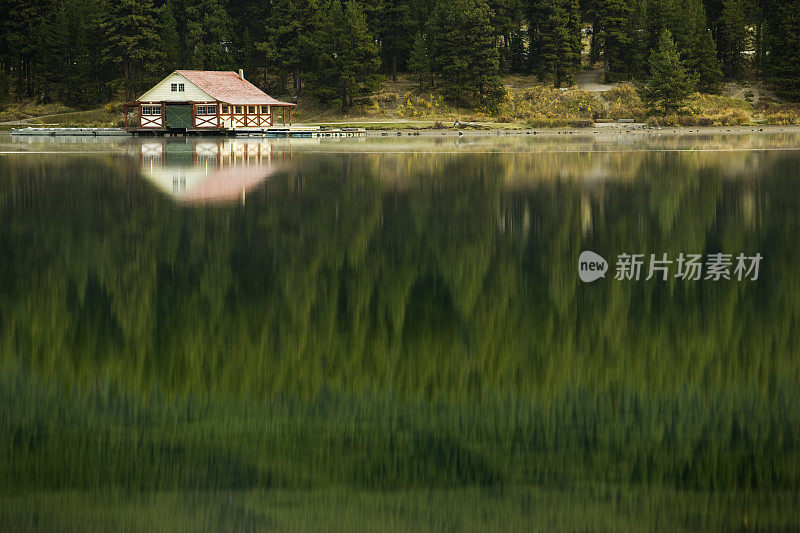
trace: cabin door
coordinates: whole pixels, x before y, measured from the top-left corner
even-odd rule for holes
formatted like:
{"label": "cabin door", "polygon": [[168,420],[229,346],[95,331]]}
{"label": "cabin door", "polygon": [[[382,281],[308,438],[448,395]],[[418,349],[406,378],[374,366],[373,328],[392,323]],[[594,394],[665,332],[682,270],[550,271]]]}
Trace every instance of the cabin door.
{"label": "cabin door", "polygon": [[170,129],[189,129],[193,128],[192,119],[192,109],[190,104],[166,104],[165,113],[166,126]]}

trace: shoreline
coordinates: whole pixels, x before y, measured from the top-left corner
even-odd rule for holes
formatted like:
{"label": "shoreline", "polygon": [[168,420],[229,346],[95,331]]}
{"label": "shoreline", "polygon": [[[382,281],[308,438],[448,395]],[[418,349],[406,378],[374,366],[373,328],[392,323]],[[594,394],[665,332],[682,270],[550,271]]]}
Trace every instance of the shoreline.
{"label": "shoreline", "polygon": [[[338,129],[360,127],[369,138],[384,137],[419,137],[506,136],[540,136],[544,137],[557,136],[648,136],[671,135],[708,135],[731,134],[735,135],[757,133],[767,134],[772,133],[783,133],[800,134],[800,125],[775,125],[755,124],[747,126],[696,126],[650,127],[643,123],[597,123],[592,127],[570,128],[527,128],[523,129],[486,127],[487,128],[464,127],[458,128],[452,127],[437,129],[430,128],[424,129],[402,128],[368,129],[357,126],[342,125],[322,127],[322,129]],[[0,136],[11,136],[11,129],[0,129]],[[205,136],[189,135],[182,138],[220,137],[212,135]],[[237,137],[224,135],[222,137],[236,138]]]}
{"label": "shoreline", "polygon": [[454,136],[522,136],[532,135],[543,136],[566,135],[591,136],[602,135],[653,135],[676,134],[712,134],[729,133],[734,134],[757,133],[800,133],[800,125],[765,125],[759,124],[748,126],[715,126],[693,127],[687,126],[665,127],[649,127],[642,123],[633,124],[604,124],[583,128],[538,128],[522,129],[502,128],[480,129],[471,128],[423,129],[366,129],[367,137],[415,136],[423,137]]}

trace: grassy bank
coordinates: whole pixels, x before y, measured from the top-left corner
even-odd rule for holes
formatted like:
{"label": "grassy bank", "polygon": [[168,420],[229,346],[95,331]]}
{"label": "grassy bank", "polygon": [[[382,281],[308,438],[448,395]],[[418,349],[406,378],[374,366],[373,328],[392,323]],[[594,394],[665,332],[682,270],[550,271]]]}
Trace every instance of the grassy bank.
{"label": "grassy bank", "polygon": [[[363,127],[371,130],[474,128],[486,129],[561,128],[591,127],[595,122],[633,121],[651,126],[691,127],[702,126],[738,126],[756,123],[774,125],[800,125],[800,104],[781,101],[762,87],[728,84],[719,95],[694,93],[679,112],[664,116],[652,113],[642,101],[635,86],[628,83],[617,84],[605,91],[589,91],[578,88],[558,89],[540,83],[533,76],[508,76],[506,80],[506,97],[496,113],[453,107],[435,94],[421,90],[411,81],[401,77],[398,81],[385,81],[380,90],[366,102],[352,108],[348,113],[302,98],[293,116],[297,123],[316,124],[326,127]],[[58,103],[42,105],[28,101],[9,104],[0,113],[0,128],[8,129],[21,126],[104,127],[121,126],[124,122],[119,103],[111,103],[94,110],[75,110]]]}

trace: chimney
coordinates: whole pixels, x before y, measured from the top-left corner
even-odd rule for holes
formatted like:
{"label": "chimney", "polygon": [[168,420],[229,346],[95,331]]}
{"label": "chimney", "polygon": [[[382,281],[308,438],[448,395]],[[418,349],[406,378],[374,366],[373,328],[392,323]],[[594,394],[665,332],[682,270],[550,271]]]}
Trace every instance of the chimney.
{"label": "chimney", "polygon": [[246,79],[244,77],[243,69],[239,69],[238,74],[240,79],[242,80]]}

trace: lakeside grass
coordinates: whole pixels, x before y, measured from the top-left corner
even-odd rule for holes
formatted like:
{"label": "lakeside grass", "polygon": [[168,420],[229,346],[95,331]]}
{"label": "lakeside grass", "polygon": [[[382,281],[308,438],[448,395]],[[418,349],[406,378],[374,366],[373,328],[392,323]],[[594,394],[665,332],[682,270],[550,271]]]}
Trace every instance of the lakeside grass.
{"label": "lakeside grass", "polygon": [[[650,113],[631,83],[620,83],[603,92],[591,92],[576,88],[558,89],[538,82],[534,76],[516,76],[506,76],[506,97],[496,113],[451,107],[440,96],[419,89],[412,81],[402,76],[396,81],[385,81],[381,89],[366,102],[353,108],[347,113],[305,99],[301,100],[293,115],[294,122],[325,127],[357,127],[369,130],[407,130],[452,129],[457,122],[463,127],[486,129],[570,128],[590,127],[597,121],[615,121],[626,119],[652,126],[688,127],[701,126],[739,126],[751,124],[786,125],[800,125],[800,104],[778,101],[762,88],[732,84],[726,85],[721,95],[694,93],[680,111],[666,116]],[[0,129],[29,126],[80,127],[119,127],[124,121],[118,103],[110,103],[100,108],[89,110],[76,110],[57,103],[43,105],[25,101],[10,104],[0,111]],[[20,124],[1,124],[12,121],[24,121]]]}

